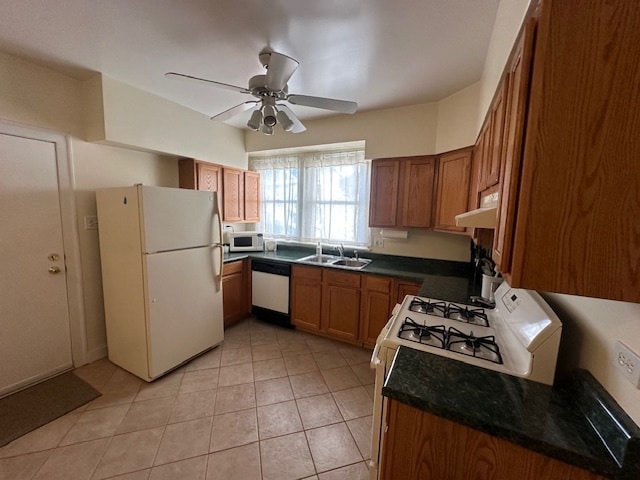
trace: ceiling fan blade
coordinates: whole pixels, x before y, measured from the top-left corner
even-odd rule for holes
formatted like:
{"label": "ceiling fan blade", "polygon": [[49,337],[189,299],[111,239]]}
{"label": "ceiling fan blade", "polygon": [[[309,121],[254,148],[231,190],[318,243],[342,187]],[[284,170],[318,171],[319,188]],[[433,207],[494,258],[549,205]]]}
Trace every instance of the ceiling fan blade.
{"label": "ceiling fan blade", "polygon": [[278,109],[285,112],[286,114],[292,122],[293,126],[290,133],[300,133],[306,131],[306,128],[298,118],[288,106],[280,103],[281,104],[277,104]]}
{"label": "ceiling fan blade", "polygon": [[290,94],[286,97],[290,103],[298,105],[324,109],[348,114],[352,114],[356,112],[358,106],[356,102],[333,99],[321,97],[317,97],[304,95]]}
{"label": "ceiling fan blade", "polygon": [[285,55],[276,52],[272,52],[269,59],[266,77],[266,87],[270,90],[277,92],[279,92],[283,90],[291,77],[298,67],[299,63],[294,59]]}
{"label": "ceiling fan blade", "polygon": [[210,85],[242,93],[251,93],[251,91],[246,88],[215,81],[178,73],[173,72],[164,73],[166,78],[173,78],[182,80],[195,81],[201,82]]}
{"label": "ceiling fan blade", "polygon": [[240,113],[241,113],[255,106],[260,101],[256,100],[257,101],[248,101],[230,108],[218,114],[211,117],[211,120],[225,121]]}

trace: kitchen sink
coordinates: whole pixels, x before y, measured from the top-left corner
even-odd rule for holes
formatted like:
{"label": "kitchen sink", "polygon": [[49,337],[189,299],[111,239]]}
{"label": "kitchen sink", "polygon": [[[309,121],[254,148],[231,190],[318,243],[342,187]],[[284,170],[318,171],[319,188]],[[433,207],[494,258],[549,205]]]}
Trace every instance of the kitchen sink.
{"label": "kitchen sink", "polygon": [[311,255],[297,259],[298,262],[318,264],[337,267],[357,270],[363,268],[372,261],[368,259],[348,258],[330,255]]}
{"label": "kitchen sink", "polygon": [[315,254],[317,255],[312,255],[301,258],[296,261],[303,262],[325,264],[333,262],[341,258],[337,256],[327,255],[319,255]]}
{"label": "kitchen sink", "polygon": [[352,268],[357,269],[362,268],[372,261],[367,259],[343,258],[345,259],[340,259],[335,261],[331,263],[331,265]]}

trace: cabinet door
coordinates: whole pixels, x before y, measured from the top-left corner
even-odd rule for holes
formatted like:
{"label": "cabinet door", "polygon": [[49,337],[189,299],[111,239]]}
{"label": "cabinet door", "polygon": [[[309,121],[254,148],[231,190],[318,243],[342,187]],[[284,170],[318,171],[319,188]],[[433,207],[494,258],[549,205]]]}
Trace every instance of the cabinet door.
{"label": "cabinet door", "polygon": [[432,226],[433,192],[435,172],[435,157],[413,157],[402,160],[402,166],[401,170],[402,178],[401,186],[402,204],[401,212],[400,216],[401,220],[399,226],[405,228],[428,228]]}
{"label": "cabinet door", "polygon": [[487,180],[488,169],[486,165],[490,163],[491,147],[492,134],[491,123],[491,115],[488,115],[480,132],[477,147],[480,153],[479,158],[480,159],[479,170],[478,192],[484,191],[487,187],[488,178]]}
{"label": "cabinet door", "polygon": [[492,257],[501,273],[506,276],[510,274],[512,248],[516,206],[516,202],[523,144],[523,137],[531,63],[533,52],[533,41],[535,26],[535,20],[531,19],[527,24],[516,44],[513,57],[510,63],[506,79],[509,85],[506,103],[507,107],[504,141],[505,142],[502,185],[497,225],[495,231]]}
{"label": "cabinet door", "polygon": [[439,160],[435,222],[434,229],[456,232],[465,232],[465,227],[457,227],[455,221],[455,216],[467,211],[469,203],[469,189],[472,149],[466,149],[442,155]]}
{"label": "cabinet door", "polygon": [[244,220],[251,222],[260,222],[260,174],[252,171],[244,171]]}
{"label": "cabinet door", "polygon": [[[406,295],[417,295],[422,285],[420,283],[397,280],[395,283],[394,291],[395,289],[395,303],[402,303]],[[392,310],[394,305],[391,305]]]}
{"label": "cabinet door", "polygon": [[489,158],[485,159],[483,167],[485,169],[484,176],[486,180],[485,185],[485,189],[498,184],[500,180],[500,173],[503,155],[505,117],[506,107],[506,95],[508,95],[508,81],[503,81],[498,88],[492,107],[491,118],[491,142]]}
{"label": "cabinet door", "polygon": [[363,275],[362,284],[361,312],[360,310],[361,333],[360,338],[365,346],[374,346],[378,335],[387,322],[390,316],[390,304],[393,279],[386,277],[381,277],[369,275]]}
{"label": "cabinet door", "polygon": [[398,225],[398,206],[400,175],[400,162],[396,159],[378,159],[372,161],[372,165],[369,226],[374,227],[381,227],[392,228]]}
{"label": "cabinet door", "polygon": [[245,317],[248,313],[246,298],[247,298],[247,284],[245,272],[245,261],[236,262],[224,264],[223,269],[222,285],[223,299],[223,309],[224,327],[227,328]]}
{"label": "cabinet door", "polygon": [[322,269],[318,268],[292,265],[291,290],[291,320],[293,324],[303,329],[315,331],[320,331],[321,327],[322,282]]}
{"label": "cabinet door", "polygon": [[357,273],[345,272],[325,269],[323,278],[322,299],[322,330],[331,335],[346,340],[357,341],[359,337],[360,303],[360,287],[361,275]]}
{"label": "cabinet door", "polygon": [[244,220],[244,176],[242,170],[223,168],[223,220],[227,222],[239,222]]}

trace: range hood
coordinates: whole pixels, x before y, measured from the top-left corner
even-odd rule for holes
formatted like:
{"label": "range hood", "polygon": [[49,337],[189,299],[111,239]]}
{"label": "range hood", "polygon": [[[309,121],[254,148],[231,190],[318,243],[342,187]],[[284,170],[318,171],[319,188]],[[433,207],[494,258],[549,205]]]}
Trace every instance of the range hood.
{"label": "range hood", "polygon": [[480,208],[461,214],[455,216],[456,226],[476,228],[495,228],[497,224],[497,212],[499,193],[496,192],[481,198],[481,204]]}

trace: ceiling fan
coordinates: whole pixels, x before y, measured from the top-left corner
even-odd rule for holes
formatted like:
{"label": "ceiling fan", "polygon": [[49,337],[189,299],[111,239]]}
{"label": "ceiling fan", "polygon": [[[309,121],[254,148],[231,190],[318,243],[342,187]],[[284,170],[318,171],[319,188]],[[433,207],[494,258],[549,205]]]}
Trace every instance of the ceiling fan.
{"label": "ceiling fan", "polygon": [[253,130],[269,135],[273,134],[274,127],[279,123],[285,132],[299,133],[306,130],[304,125],[284,102],[288,102],[292,104],[329,110],[342,113],[353,114],[357,108],[357,102],[288,93],[287,83],[300,64],[297,60],[280,53],[264,50],[259,55],[260,62],[267,69],[266,74],[256,75],[250,79],[247,88],[241,87],[184,74],[172,72],[165,73],[165,77],[196,81],[245,94],[249,94],[257,98],[241,103],[210,118],[223,121],[251,108],[256,107],[246,125]]}

